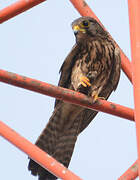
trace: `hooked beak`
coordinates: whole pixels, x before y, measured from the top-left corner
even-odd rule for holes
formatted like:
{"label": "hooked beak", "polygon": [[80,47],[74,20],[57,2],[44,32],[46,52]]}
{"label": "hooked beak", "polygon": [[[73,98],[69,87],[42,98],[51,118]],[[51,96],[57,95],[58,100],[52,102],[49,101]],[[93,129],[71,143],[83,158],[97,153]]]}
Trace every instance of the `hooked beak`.
{"label": "hooked beak", "polygon": [[75,35],[78,35],[76,34],[80,31],[84,33],[85,33],[85,29],[81,29],[78,25],[76,25],[72,27],[73,30]]}
{"label": "hooked beak", "polygon": [[75,35],[77,35],[77,34],[80,29],[78,25],[74,25],[76,26],[73,26],[73,30]]}

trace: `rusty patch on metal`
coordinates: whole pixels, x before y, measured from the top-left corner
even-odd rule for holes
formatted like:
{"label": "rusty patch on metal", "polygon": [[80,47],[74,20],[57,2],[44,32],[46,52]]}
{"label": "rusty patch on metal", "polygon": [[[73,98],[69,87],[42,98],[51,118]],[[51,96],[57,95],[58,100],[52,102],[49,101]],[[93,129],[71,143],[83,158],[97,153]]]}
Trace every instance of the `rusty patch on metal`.
{"label": "rusty patch on metal", "polygon": [[34,85],[39,86],[37,87],[41,86],[41,83],[33,80],[30,82]]}
{"label": "rusty patch on metal", "polygon": [[27,77],[25,76],[21,76],[24,81],[26,81]]}
{"label": "rusty patch on metal", "polygon": [[93,99],[93,102],[94,104],[101,105],[103,103],[98,99],[94,101]]}
{"label": "rusty patch on metal", "polygon": [[133,172],[137,172],[138,170],[138,164],[137,163],[135,164],[130,168]]}
{"label": "rusty patch on metal", "polygon": [[83,5],[84,7],[87,6],[87,3],[83,0]]}
{"label": "rusty patch on metal", "polygon": [[116,109],[116,105],[112,104],[110,104],[111,108]]}
{"label": "rusty patch on metal", "polygon": [[[69,91],[66,89],[68,88],[61,90],[60,88],[60,90],[64,95],[67,94],[65,95],[69,94],[73,96],[75,96],[75,95],[77,92],[69,90]],[[58,86],[58,88],[59,88],[59,87]]]}
{"label": "rusty patch on metal", "polygon": [[9,76],[14,79],[17,79],[17,75],[16,74],[11,72],[7,72],[8,76]]}

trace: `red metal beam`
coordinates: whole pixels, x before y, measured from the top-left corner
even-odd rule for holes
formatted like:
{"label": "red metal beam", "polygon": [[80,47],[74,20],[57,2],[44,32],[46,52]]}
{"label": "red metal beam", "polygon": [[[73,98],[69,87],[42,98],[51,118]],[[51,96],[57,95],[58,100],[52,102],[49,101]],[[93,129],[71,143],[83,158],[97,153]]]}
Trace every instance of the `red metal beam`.
{"label": "red metal beam", "polygon": [[[104,27],[98,18],[95,14],[90,8],[84,0],[70,0],[70,1],[81,15],[82,16],[90,16],[94,18]],[[131,63],[128,58],[121,49],[120,49],[121,51],[121,58],[122,62],[121,60],[122,68],[123,70],[131,82],[132,82],[132,76],[131,67]],[[115,44],[120,48],[118,45],[117,44],[117,43]]]}
{"label": "red metal beam", "polygon": [[46,0],[20,0],[16,2],[0,11],[0,23],[2,23],[11,18],[31,8],[45,1]]}
{"label": "red metal beam", "polygon": [[45,152],[41,150],[41,149],[34,145],[30,142],[21,136],[12,129],[5,124],[1,121],[0,122],[0,135],[4,137],[7,140],[18,148],[25,153],[39,164],[43,167],[48,170],[52,173],[58,177],[63,179],[66,180],[82,180],[82,179],[73,173],[61,164],[58,162],[48,154]]}
{"label": "red metal beam", "polygon": [[138,155],[138,172],[140,175],[140,0],[128,0],[129,19],[130,30],[131,48],[132,63],[133,77],[134,98],[135,109],[136,110],[134,110],[136,126],[137,143]]}
{"label": "red metal beam", "polygon": [[103,100],[98,100],[97,102],[93,102],[93,99],[81,93],[76,92],[71,90],[59,87],[43,82],[23,76],[17,74],[2,70],[0,70],[0,81],[3,82],[19,87],[23,88],[36,92],[46,95],[48,95],[56,98],[62,100],[75,104],[77,104],[83,106],[87,108],[93,109],[95,110],[105,112],[114,115],[124,118],[134,121],[134,116],[133,109],[129,108],[110,102]]}
{"label": "red metal beam", "polygon": [[117,180],[133,180],[138,177],[138,165],[137,160],[125,173]]}

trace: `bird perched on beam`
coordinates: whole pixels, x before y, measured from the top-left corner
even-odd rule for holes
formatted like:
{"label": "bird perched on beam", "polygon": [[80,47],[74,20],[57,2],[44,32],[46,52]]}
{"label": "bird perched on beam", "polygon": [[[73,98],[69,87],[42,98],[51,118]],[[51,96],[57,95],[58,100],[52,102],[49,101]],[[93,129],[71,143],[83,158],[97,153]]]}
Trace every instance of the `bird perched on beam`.
{"label": "bird perched on beam", "polygon": [[[116,90],[120,76],[121,62],[120,53],[114,42],[108,34],[96,20],[90,17],[80,17],[73,22],[72,25],[76,39],[76,43],[66,58],[60,70],[61,74],[59,82],[59,86],[83,93],[93,98],[95,101],[99,98],[107,99],[113,90]],[[77,105],[70,104],[56,99],[54,110],[47,125],[37,140],[35,144],[65,166],[68,167],[78,135],[85,129],[96,115],[97,113],[96,111],[84,108]],[[34,176],[38,175],[39,180],[54,180],[58,178],[56,177],[35,162],[31,158],[30,160],[28,168]]]}

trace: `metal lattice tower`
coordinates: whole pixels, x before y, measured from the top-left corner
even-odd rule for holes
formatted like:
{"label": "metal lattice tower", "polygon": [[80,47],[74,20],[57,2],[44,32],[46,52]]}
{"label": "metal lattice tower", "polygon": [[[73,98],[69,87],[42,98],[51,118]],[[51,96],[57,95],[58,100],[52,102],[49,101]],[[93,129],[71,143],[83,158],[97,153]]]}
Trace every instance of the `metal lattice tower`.
{"label": "metal lattice tower", "polygon": [[[130,108],[119,105],[108,101],[102,100],[98,100],[98,102],[93,104],[90,98],[82,94],[66,89],[59,87],[54,86],[50,84],[33,79],[3,70],[0,70],[0,81],[6,83],[32,91],[66,101],[71,103],[76,104],[93,109],[104,112],[130,120],[136,122],[137,145],[138,149],[138,159],[118,180],[131,180],[136,178],[140,172],[140,154],[140,102],[139,104],[140,96],[140,82],[139,78],[140,60],[139,62],[140,56],[140,0],[128,0],[129,19],[130,29],[131,44],[132,64],[129,60],[121,50],[122,69],[130,81],[133,79],[134,96],[135,108],[134,110]],[[0,122],[0,135],[2,136],[28,155],[42,166],[50,171],[57,176],[65,180],[76,180],[81,179],[76,175],[63,166],[61,164],[24,138],[22,137],[1,121]],[[45,1],[46,0],[20,0],[5,8],[0,11],[0,24],[19,14]],[[83,16],[90,16],[94,18],[101,23],[97,17],[90,8],[84,0],[69,0],[79,12]],[[52,164],[56,164],[53,167]]]}

